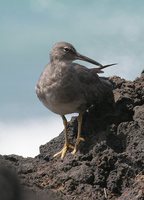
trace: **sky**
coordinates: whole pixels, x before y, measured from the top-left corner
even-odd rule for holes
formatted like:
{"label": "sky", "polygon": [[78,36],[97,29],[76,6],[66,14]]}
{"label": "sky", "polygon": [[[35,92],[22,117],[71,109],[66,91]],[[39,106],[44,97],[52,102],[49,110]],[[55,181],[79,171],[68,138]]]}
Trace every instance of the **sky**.
{"label": "sky", "polygon": [[[116,75],[129,80],[133,80],[138,77],[144,68],[143,64],[144,34],[144,14],[143,9],[144,5],[144,1],[126,0],[117,1],[113,0],[92,0],[88,1],[84,0],[73,1],[63,0],[4,0],[0,0],[0,24],[1,28],[0,35],[1,42],[0,49],[0,154],[16,154],[26,156],[36,156],[39,152],[39,145],[44,144],[57,135],[63,130],[63,126],[61,118],[57,115],[51,112],[43,106],[36,96],[35,91],[35,85],[44,67],[49,61],[49,52],[54,44],[60,41],[64,41],[72,43],[79,52],[103,64],[118,63],[118,65],[105,70],[104,76],[111,76]],[[81,63],[88,67],[93,66],[86,63]]]}

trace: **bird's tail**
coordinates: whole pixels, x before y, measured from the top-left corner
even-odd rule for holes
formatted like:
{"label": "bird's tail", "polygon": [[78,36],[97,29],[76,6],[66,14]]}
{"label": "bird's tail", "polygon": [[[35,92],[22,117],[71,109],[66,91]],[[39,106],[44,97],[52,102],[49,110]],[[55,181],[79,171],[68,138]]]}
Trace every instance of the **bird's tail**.
{"label": "bird's tail", "polygon": [[94,68],[94,71],[97,73],[104,73],[104,71],[102,69],[115,65],[117,65],[117,63],[112,63],[114,64],[110,64],[102,66],[98,68]]}

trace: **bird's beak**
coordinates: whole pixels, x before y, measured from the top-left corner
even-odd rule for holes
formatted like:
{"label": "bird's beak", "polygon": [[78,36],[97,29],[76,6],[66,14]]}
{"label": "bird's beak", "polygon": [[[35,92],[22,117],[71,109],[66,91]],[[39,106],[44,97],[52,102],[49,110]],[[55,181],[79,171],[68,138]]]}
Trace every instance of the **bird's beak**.
{"label": "bird's beak", "polygon": [[85,61],[91,63],[100,67],[103,67],[103,65],[92,59],[78,53],[76,55],[76,59]]}

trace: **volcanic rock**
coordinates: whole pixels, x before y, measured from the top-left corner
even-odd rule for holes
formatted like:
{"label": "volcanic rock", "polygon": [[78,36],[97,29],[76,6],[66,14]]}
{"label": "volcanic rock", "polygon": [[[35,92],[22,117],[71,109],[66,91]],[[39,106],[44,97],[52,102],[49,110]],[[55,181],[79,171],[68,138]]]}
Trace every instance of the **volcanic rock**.
{"label": "volcanic rock", "polygon": [[[69,151],[63,160],[57,157],[53,159],[53,155],[62,148],[64,141],[64,131],[60,135],[44,145],[40,146],[40,154],[34,158],[24,158],[20,156],[12,155],[0,156],[0,166],[3,166],[0,172],[0,194],[4,194],[0,198],[0,200],[18,199],[22,200],[27,199],[40,199],[75,200],[73,199],[82,200],[140,200],[144,199],[144,113],[144,76],[142,76],[132,81],[128,81],[119,77],[111,77],[110,80],[113,84],[115,101],[115,109],[114,111],[106,104],[93,107],[88,111],[84,115],[82,130],[82,134],[85,139],[86,140],[79,145],[79,150],[74,157]],[[71,143],[75,143],[77,128],[77,120],[74,116],[69,123],[68,132]],[[9,195],[4,192],[3,188],[9,191]]]}

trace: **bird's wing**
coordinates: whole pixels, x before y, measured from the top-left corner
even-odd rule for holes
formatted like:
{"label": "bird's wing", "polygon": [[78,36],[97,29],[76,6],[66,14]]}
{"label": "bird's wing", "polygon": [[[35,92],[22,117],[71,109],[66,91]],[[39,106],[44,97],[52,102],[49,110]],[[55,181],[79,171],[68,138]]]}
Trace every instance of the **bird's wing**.
{"label": "bird's wing", "polygon": [[111,102],[113,105],[114,99],[112,90],[112,86],[109,80],[105,78],[102,78],[97,75],[97,71],[94,70],[94,68],[90,69],[87,68],[81,65],[77,64],[75,64],[74,67],[75,71],[80,83],[79,83],[82,87],[83,92],[88,103],[89,104],[93,104],[101,102],[104,100],[108,101],[106,102]]}
{"label": "bird's wing", "polygon": [[96,68],[91,69],[87,68],[84,66],[78,64],[74,64],[74,66],[75,72],[78,78],[81,82],[81,83],[86,84],[91,84],[96,82],[96,79],[98,83],[99,79],[99,78],[97,74],[97,70],[95,71],[94,69]]}

